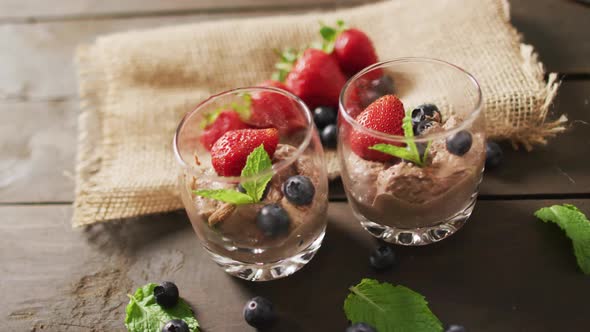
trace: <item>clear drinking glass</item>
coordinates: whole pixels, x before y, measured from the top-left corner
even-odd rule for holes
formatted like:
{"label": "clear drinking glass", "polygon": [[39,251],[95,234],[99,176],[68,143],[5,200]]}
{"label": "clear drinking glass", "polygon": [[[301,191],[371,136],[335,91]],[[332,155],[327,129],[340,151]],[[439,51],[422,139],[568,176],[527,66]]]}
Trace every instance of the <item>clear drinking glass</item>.
{"label": "clear drinking glass", "polygon": [[[328,198],[328,184],[324,163],[323,150],[309,110],[303,102],[293,94],[280,89],[251,87],[232,90],[212,96],[200,104],[183,118],[178,127],[174,139],[174,152],[181,167],[179,178],[181,196],[192,225],[202,245],[210,254],[215,262],[230,274],[247,280],[258,281],[272,280],[290,275],[298,270],[311,260],[321,245],[325,233]],[[204,122],[221,109],[238,109],[244,112],[244,108],[264,107],[265,113],[274,115],[274,124],[280,118],[279,143],[272,159],[272,168],[255,176],[245,177],[236,176],[230,177],[219,176],[212,166],[210,153],[199,140],[204,130]],[[238,185],[258,180],[271,173],[272,177],[260,202],[252,204],[237,205],[195,195],[194,190],[215,189],[244,190]],[[292,203],[283,193],[283,185],[287,179],[296,175],[300,175],[309,178],[315,190],[312,201],[304,205]],[[257,223],[257,217],[263,207],[275,203],[288,214],[288,226],[279,234],[268,235]],[[263,95],[262,100],[279,102],[263,102],[258,106],[253,100]],[[285,118],[286,111],[290,116]]]}
{"label": "clear drinking glass", "polygon": [[[374,236],[388,242],[403,245],[423,245],[442,240],[462,227],[471,214],[475,204],[485,160],[485,125],[480,87],[474,77],[459,67],[439,60],[424,58],[402,58],[372,65],[351,78],[344,87],[340,97],[339,114],[339,144],[338,148],[343,184],[354,214],[364,228]],[[402,102],[407,113],[413,114],[412,126],[413,138],[408,135],[392,135],[376,130],[375,125],[368,125],[366,115],[358,116],[373,100],[384,95],[382,81],[393,82],[393,89],[384,94],[395,94]],[[416,148],[413,163],[410,157],[402,158],[363,149],[378,144],[385,144],[411,151],[413,143]],[[425,122],[421,136],[416,134],[418,119]],[[437,116],[432,107],[424,104],[435,105],[439,111]]]}

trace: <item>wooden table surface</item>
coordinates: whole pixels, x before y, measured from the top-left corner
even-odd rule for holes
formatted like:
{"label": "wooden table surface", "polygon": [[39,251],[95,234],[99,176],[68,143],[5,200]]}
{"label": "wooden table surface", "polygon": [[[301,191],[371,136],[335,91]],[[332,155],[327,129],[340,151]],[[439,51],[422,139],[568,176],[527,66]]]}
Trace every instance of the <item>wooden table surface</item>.
{"label": "wooden table surface", "polygon": [[523,33],[525,41],[535,46],[549,71],[560,73],[563,82],[552,111],[569,115],[571,129],[548,144],[531,152],[505,150],[504,166],[485,175],[479,202],[469,223],[453,237],[434,245],[417,248],[395,248],[401,260],[397,270],[377,275],[368,265],[368,255],[377,244],[353,218],[337,182],[333,187],[326,241],[316,258],[305,269],[286,279],[265,283],[250,283],[227,276],[204,254],[183,212],[142,218],[133,221],[73,230],[70,226],[78,104],[71,52],[78,43],[90,41],[98,35],[123,30],[234,17],[271,15],[279,13],[326,10],[367,1],[343,0],[244,0],[240,1],[118,0],[0,0],[0,251],[0,331],[122,331],[127,293],[148,281],[175,280],[183,296],[193,305],[204,332],[253,331],[244,321],[240,310],[247,299],[256,294],[268,297],[278,306],[282,318],[275,331],[343,331],[348,324],[341,308],[348,288],[365,276],[405,285],[425,295],[433,311],[443,322],[464,324],[471,331],[588,331],[590,327],[590,280],[578,270],[569,240],[553,225],[540,223],[531,215],[538,207],[571,202],[590,215],[590,7],[568,0],[511,0],[512,23]]}

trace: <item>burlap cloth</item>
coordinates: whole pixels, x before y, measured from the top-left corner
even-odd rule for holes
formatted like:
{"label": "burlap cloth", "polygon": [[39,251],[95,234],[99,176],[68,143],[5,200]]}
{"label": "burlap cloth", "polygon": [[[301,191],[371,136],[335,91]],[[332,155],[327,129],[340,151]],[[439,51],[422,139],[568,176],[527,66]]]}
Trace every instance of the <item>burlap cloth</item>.
{"label": "burlap cloth", "polygon": [[[381,60],[409,56],[425,56],[443,59],[463,67],[478,79],[483,89],[489,136],[499,139],[509,139],[530,149],[533,144],[544,144],[547,138],[562,130],[564,118],[551,122],[546,122],[547,110],[557,90],[556,74],[549,74],[545,83],[543,68],[531,46],[521,44],[518,32],[510,25],[507,3],[502,0],[463,1],[397,0],[326,13],[220,21],[114,34],[98,38],[93,44],[80,47],[77,54],[81,102],[75,209],[72,223],[76,226],[173,210],[183,208],[176,189],[178,167],[172,153],[172,135],[181,116],[210,94],[234,87],[248,86],[269,78],[277,59],[273,50],[291,46],[298,47],[318,38],[318,20],[331,24],[337,19],[344,19],[351,26],[361,28],[372,37]],[[332,154],[328,154],[331,175],[337,174],[337,164]]]}

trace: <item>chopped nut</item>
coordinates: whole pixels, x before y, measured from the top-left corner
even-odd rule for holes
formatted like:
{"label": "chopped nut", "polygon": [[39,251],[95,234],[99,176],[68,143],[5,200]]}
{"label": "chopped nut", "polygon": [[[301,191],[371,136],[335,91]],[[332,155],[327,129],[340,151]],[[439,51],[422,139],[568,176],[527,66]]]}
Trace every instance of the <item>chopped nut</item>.
{"label": "chopped nut", "polygon": [[201,164],[196,152],[194,152],[194,156],[193,154],[194,158],[195,164],[198,166],[202,165]]}
{"label": "chopped nut", "polygon": [[236,205],[229,203],[224,203],[216,210],[209,216],[208,220],[209,226],[213,226],[220,222],[225,220],[226,219],[235,211],[236,207]]}

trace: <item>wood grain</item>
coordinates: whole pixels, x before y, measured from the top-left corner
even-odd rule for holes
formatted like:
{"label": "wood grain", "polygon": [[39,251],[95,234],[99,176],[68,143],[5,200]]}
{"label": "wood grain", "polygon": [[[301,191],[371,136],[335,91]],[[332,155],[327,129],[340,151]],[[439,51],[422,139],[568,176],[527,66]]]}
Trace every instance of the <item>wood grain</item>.
{"label": "wood grain", "polygon": [[588,58],[590,51],[590,38],[587,37],[590,30],[590,5],[585,5],[577,1],[537,0],[512,0],[510,1],[512,24],[523,34],[525,43],[533,45],[549,71],[565,73],[590,73],[590,62]]}
{"label": "wood grain", "polygon": [[173,13],[230,10],[235,11],[254,8],[268,8],[288,10],[295,8],[310,7],[330,7],[355,4],[364,2],[360,0],[283,0],[279,1],[265,0],[242,0],[238,2],[229,0],[204,0],[194,1],[172,0],[130,0],[126,1],[106,0],[101,1],[85,0],[60,0],[58,6],[49,2],[41,0],[0,0],[0,20],[30,20],[69,19],[93,16],[137,16],[164,13]]}
{"label": "wood grain", "polygon": [[[376,273],[368,266],[368,256],[377,243],[360,226],[345,203],[334,203],[330,205],[328,233],[324,245],[314,260],[301,271],[286,279],[265,283],[250,283],[230,277],[216,267],[200,247],[183,213],[143,218],[122,224],[98,226],[85,231],[69,229],[70,208],[61,206],[0,207],[0,233],[4,235],[0,245],[0,291],[3,295],[3,304],[0,308],[0,330],[21,331],[122,331],[126,293],[148,281],[173,280],[179,285],[182,296],[193,305],[205,332],[254,331],[246,325],[241,314],[243,303],[254,295],[266,296],[274,302],[280,311],[281,321],[274,331],[344,331],[347,323],[341,308],[348,288],[365,276],[407,286],[426,296],[434,313],[444,322],[464,324],[470,331],[577,331],[590,323],[586,310],[590,291],[586,278],[577,267],[570,242],[558,227],[537,221],[531,213],[541,207],[563,201],[479,201],[469,223],[454,236],[438,244],[417,248],[395,247],[400,263],[395,271]],[[569,201],[590,214],[590,200]]]}
{"label": "wood grain", "polygon": [[54,100],[38,102],[12,102],[0,103],[0,164],[0,202],[18,202],[71,201],[73,197],[74,179],[74,161],[77,144],[76,128],[77,124],[78,103],[74,100]]}

